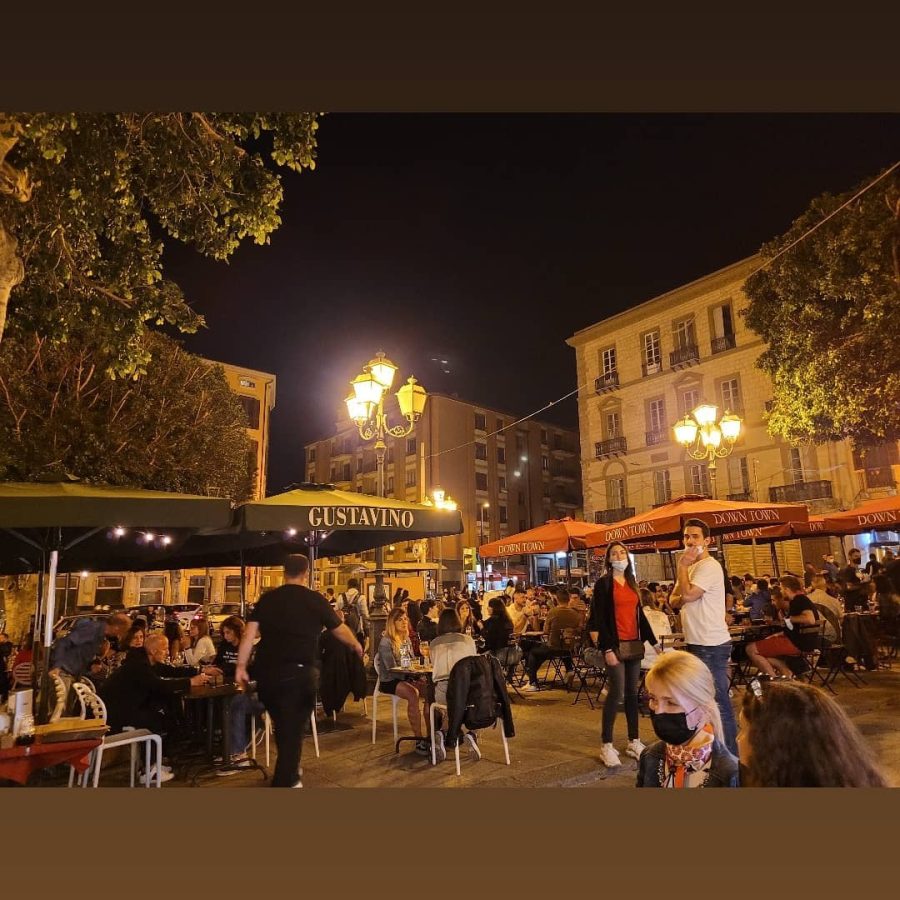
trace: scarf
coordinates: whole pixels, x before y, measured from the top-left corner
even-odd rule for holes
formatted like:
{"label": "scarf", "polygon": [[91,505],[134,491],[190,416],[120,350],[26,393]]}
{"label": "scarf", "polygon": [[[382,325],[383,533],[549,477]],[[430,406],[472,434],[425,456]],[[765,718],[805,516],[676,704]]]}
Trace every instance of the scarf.
{"label": "scarf", "polygon": [[669,787],[701,787],[706,781],[711,760],[714,741],[713,727],[707,723],[687,744],[676,746],[666,744],[666,750],[664,768],[664,786]]}

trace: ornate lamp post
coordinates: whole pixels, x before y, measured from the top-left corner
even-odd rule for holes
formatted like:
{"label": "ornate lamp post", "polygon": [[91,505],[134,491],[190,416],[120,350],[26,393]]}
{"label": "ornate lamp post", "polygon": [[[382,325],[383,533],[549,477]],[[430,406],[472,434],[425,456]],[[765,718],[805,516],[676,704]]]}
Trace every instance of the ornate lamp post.
{"label": "ornate lamp post", "polygon": [[[402,438],[412,433],[424,410],[427,399],[426,390],[412,376],[395,394],[405,424],[389,426],[384,408],[384,396],[391,388],[397,368],[380,350],[351,383],[353,391],[345,400],[350,418],[357,427],[363,441],[374,441],[377,476],[377,495],[384,498],[384,461],[386,448],[385,435]],[[374,654],[387,613],[384,585],[384,548],[380,546],[376,548],[375,592],[370,607],[370,619],[378,618],[380,630],[372,620],[370,636],[370,654]]]}
{"label": "ornate lamp post", "polygon": [[[434,487],[431,498],[426,498],[422,503],[443,510],[454,511],[458,509],[458,505],[444,490],[439,487]],[[442,577],[443,567],[442,536],[438,536],[438,554],[439,558],[438,579],[438,590],[439,600],[442,596]]]}
{"label": "ornate lamp post", "polygon": [[736,441],[741,434],[743,422],[740,417],[727,411],[717,422],[718,408],[713,404],[701,403],[690,413],[686,415],[673,426],[676,439],[685,449],[693,460],[707,460],[712,498],[716,497],[717,460],[729,456],[732,452]]}

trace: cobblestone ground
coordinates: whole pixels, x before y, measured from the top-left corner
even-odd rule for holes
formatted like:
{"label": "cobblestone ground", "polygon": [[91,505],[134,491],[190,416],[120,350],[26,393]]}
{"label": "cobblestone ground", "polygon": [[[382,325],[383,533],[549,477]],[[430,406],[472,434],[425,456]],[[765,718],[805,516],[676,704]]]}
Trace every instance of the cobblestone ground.
{"label": "cobblestone ground", "polygon": [[[600,705],[592,710],[586,701],[573,705],[574,693],[556,689],[516,698],[513,709],[517,735],[510,742],[511,766],[504,765],[500,732],[488,730],[479,735],[483,757],[479,762],[462,753],[462,777],[456,777],[452,756],[433,769],[429,759],[414,754],[411,743],[403,743],[400,755],[394,753],[389,704],[379,707],[377,741],[371,744],[371,720],[364,716],[362,704],[352,703],[338,716],[339,731],[320,718],[320,758],[316,758],[311,738],[304,740],[303,781],[306,788],[365,787],[519,787],[633,787],[637,763],[623,755],[623,766],[609,771],[599,761]],[[858,690],[842,679],[837,682],[837,698],[875,749],[893,784],[900,785],[900,664],[895,669],[864,674],[868,685]],[[258,787],[266,784],[257,772],[242,772],[226,777],[205,777],[198,782],[200,787]],[[106,787],[127,784],[127,769],[121,764],[105,769],[100,783]],[[180,759],[172,759],[178,777],[162,786],[170,790],[189,785],[180,772]],[[648,744],[653,738],[649,718],[641,717],[640,736]],[[624,713],[617,719],[616,746],[625,747]],[[401,720],[400,734],[410,734],[409,726]],[[62,778],[48,778],[46,784],[66,783]]]}

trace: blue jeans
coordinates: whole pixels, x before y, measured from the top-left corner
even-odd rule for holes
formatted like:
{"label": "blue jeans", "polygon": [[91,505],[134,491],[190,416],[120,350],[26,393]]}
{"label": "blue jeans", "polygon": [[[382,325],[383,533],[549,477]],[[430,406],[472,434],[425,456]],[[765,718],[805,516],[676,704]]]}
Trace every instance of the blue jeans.
{"label": "blue jeans", "polygon": [[263,705],[255,696],[244,693],[239,693],[232,697],[230,703],[230,732],[231,746],[229,751],[232,756],[240,755],[246,752],[250,739],[250,715],[259,716],[266,709]]}
{"label": "blue jeans", "polygon": [[737,728],[729,694],[729,663],[733,646],[730,641],[717,646],[687,644],[687,650],[702,660],[712,674],[715,687],[716,702],[720,712],[724,733],[724,743],[730,752],[737,755],[737,747],[736,740]]}

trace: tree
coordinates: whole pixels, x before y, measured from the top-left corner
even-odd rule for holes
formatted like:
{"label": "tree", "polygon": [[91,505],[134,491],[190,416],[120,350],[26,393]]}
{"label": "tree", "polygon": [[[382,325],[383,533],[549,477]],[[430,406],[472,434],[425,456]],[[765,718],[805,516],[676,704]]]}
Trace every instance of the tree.
{"label": "tree", "polygon": [[900,179],[894,171],[776,259],[776,255],[855,195],[864,185],[842,195],[817,197],[784,235],[763,246],[759,254],[766,266],[747,279],[744,290],[750,302],[745,314],[749,326],[769,345],[757,364],[770,375],[775,389],[768,431],[791,442],[851,440],[860,448],[900,438],[900,253]]}
{"label": "tree", "polygon": [[142,338],[146,324],[169,324],[184,332],[192,332],[203,324],[175,283],[162,277],[163,235],[191,245],[206,256],[225,261],[246,237],[263,245],[280,223],[282,188],[277,166],[299,171],[315,166],[317,114],[221,114],[183,113],[40,114],[0,114],[0,339],[9,302],[9,327],[24,334],[37,333],[56,343],[74,338],[84,341],[86,332],[109,360],[110,374],[129,375],[145,371],[150,345]]}
{"label": "tree", "polygon": [[223,369],[183,350],[174,339],[147,330],[138,351],[153,359],[139,379],[110,379],[105,373],[111,362],[109,352],[71,340],[56,346],[46,337],[9,335],[0,346],[0,478],[7,480],[32,480],[44,475],[73,475],[90,482],[247,499],[251,494],[250,451],[246,413],[227,383]]}

